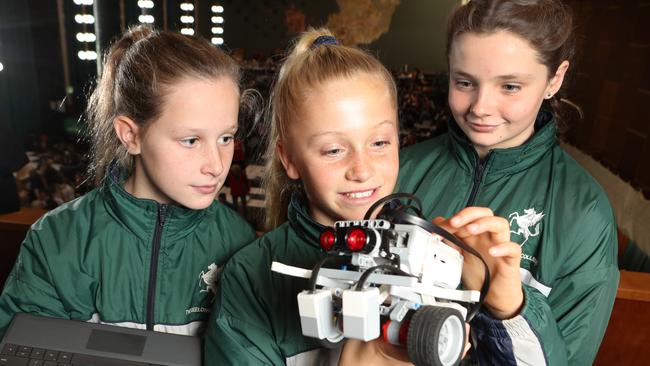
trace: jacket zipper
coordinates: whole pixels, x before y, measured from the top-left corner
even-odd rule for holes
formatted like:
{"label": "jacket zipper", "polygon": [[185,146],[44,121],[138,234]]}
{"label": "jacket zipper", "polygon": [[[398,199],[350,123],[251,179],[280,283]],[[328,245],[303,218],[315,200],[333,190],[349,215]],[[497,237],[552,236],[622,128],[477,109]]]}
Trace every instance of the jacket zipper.
{"label": "jacket zipper", "polygon": [[158,262],[160,247],[161,235],[165,220],[167,211],[167,205],[163,204],[158,206],[158,215],[155,229],[152,244],[152,249],[150,267],[148,292],[147,297],[146,330],[153,330],[154,324],[154,310],[157,276]]}
{"label": "jacket zipper", "polygon": [[484,160],[482,162],[476,155],[477,161],[476,167],[474,173],[473,184],[469,199],[465,207],[473,206],[479,189],[482,178],[483,172],[487,162],[491,154],[489,151]]}

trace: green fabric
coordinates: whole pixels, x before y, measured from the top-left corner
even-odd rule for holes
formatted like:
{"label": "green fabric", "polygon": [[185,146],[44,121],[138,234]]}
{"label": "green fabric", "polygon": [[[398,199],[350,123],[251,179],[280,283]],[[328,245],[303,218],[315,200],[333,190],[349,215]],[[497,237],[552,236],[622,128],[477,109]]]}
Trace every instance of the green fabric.
{"label": "green fabric", "polygon": [[[23,243],[16,263],[5,284],[0,300],[0,337],[4,333],[14,314],[20,312],[86,321],[97,315],[102,322],[115,323],[127,322],[146,324],[146,309],[152,244],[159,204],[153,201],[137,199],[126,192],[114,178],[108,178],[105,185],[49,212],[32,226]],[[182,326],[207,320],[214,296],[202,277],[213,263],[221,267],[232,254],[255,238],[253,228],[234,212],[216,201],[204,210],[195,210],[169,205],[162,231],[155,292],[154,325]]]}
{"label": "green fabric", "polygon": [[[431,219],[438,216],[449,217],[468,205],[490,207],[496,215],[510,219],[511,240],[522,244],[521,268],[531,272],[536,281],[552,289],[547,297],[534,288],[525,288],[526,300],[522,315],[537,335],[549,365],[586,365],[592,363],[604,334],[616,294],[618,283],[616,224],[610,204],[602,189],[585,170],[558,146],[555,135],[555,122],[543,111],[538,118],[536,126],[541,126],[527,143],[515,148],[492,150],[484,160],[482,168],[474,147],[452,119],[449,125],[449,133],[403,150],[400,157],[401,168],[397,191],[415,193],[422,201],[424,214]],[[525,210],[542,216],[527,223]],[[474,187],[477,192],[471,203],[470,197]]]}
{"label": "green fabric", "polygon": [[212,319],[206,332],[205,347],[205,363],[211,365],[283,365],[288,358],[319,347],[311,338],[302,337],[296,295],[308,287],[308,280],[271,272],[271,265],[274,260],[289,265],[310,269],[326,254],[319,247],[319,234],[322,226],[311,219],[295,196],[289,207],[287,222],[257,240],[234,255],[226,266],[220,280],[221,290],[218,296],[213,313],[216,318]]}

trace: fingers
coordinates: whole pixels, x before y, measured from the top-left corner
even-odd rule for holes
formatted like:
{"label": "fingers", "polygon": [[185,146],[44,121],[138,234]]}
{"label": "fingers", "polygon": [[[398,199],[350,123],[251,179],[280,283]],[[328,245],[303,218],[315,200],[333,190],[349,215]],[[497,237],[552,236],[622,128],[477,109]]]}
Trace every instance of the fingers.
{"label": "fingers", "polygon": [[[432,223],[438,226],[452,234],[454,234],[457,230],[449,225],[448,221],[442,217],[438,216],[432,220]],[[458,246],[453,243],[443,239],[443,242],[449,246],[459,251],[460,253],[461,249]]]}
{"label": "fingers", "polygon": [[496,245],[490,248],[489,252],[492,256],[504,259],[508,265],[512,265],[519,266],[520,259],[521,253],[521,247],[515,243],[509,242]]}
{"label": "fingers", "polygon": [[490,234],[492,239],[495,243],[508,242],[510,241],[510,229],[508,221],[504,218],[493,216],[484,216],[467,223],[466,226],[457,230],[456,235],[462,238],[479,235],[485,233]]}
{"label": "fingers", "polygon": [[449,221],[452,227],[459,228],[466,224],[482,217],[494,216],[494,215],[491,209],[486,207],[466,207],[453,216]]}

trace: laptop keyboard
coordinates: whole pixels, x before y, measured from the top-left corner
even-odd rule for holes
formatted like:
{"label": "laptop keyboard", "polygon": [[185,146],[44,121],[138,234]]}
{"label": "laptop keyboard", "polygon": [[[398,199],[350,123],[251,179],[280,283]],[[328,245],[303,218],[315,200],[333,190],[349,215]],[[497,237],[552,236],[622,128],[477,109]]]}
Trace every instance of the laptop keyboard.
{"label": "laptop keyboard", "polygon": [[62,366],[66,365],[87,366],[149,366],[150,364],[146,363],[95,356],[51,350],[11,344],[6,344],[0,353],[0,366]]}

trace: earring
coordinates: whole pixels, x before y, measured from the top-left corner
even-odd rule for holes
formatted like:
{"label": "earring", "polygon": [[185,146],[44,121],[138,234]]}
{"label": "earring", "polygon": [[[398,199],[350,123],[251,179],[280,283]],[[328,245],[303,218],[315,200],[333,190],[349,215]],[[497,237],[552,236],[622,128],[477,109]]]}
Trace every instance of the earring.
{"label": "earring", "polygon": [[546,96],[546,99],[551,99],[553,95],[550,91]]}

